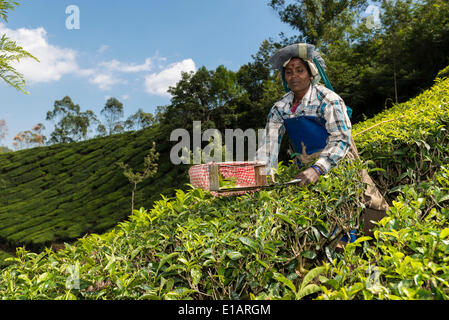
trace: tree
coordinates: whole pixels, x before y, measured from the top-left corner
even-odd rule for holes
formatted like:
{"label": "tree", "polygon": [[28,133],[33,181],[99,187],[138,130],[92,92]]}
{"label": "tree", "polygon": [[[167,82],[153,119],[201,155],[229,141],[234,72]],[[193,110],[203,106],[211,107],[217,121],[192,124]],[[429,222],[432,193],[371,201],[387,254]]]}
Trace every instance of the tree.
{"label": "tree", "polygon": [[201,127],[205,130],[209,128],[232,126],[236,123],[236,101],[246,94],[244,88],[239,84],[236,73],[227,69],[223,66],[219,66],[214,70],[208,70],[203,66],[195,73],[183,73],[182,78],[175,87],[171,87],[168,91],[172,94],[171,105],[164,107],[164,115],[160,118],[163,125],[170,130],[176,128],[183,128],[187,130],[192,129],[192,121],[201,121]]}
{"label": "tree", "polygon": [[91,126],[98,121],[93,111],[89,110],[82,112],[80,110],[80,106],[74,103],[70,97],[68,95],[61,100],[55,101],[53,110],[47,112],[46,120],[54,120],[59,119],[55,126],[54,131],[51,133],[49,143],[69,143],[82,140],[87,138]]}
{"label": "tree", "polygon": [[354,111],[353,122],[363,120],[365,116],[371,116],[390,106],[394,103],[406,101],[431,85],[438,72],[448,64],[449,60],[449,2],[442,0],[429,1],[406,0],[382,1],[380,5],[381,12],[380,16],[381,22],[380,29],[368,29],[363,20],[352,29],[351,40],[343,39],[334,42],[328,46],[328,53],[325,58],[328,67],[327,72],[336,90]]}
{"label": "tree", "polygon": [[263,94],[263,87],[265,82],[269,80],[273,80],[274,78],[271,71],[271,66],[268,61],[271,56],[281,46],[273,41],[264,40],[260,46],[258,52],[254,55],[252,55],[253,61],[241,66],[237,73],[237,77],[238,81],[248,94],[251,101],[255,101],[261,99]]}
{"label": "tree", "polygon": [[[282,20],[298,31],[298,35],[288,39],[281,34],[281,41],[277,42],[270,40],[272,46],[265,46],[265,52],[273,53],[273,48],[285,46],[294,42],[303,41],[313,43],[322,54],[327,66],[326,72],[335,90],[353,110],[352,120],[354,123],[379,112],[395,103],[406,101],[431,85],[437,73],[449,64],[449,4],[447,0],[376,0],[372,1],[328,0],[324,1],[306,0],[269,0],[268,4],[277,12]],[[369,27],[368,18],[363,17],[364,10],[368,4],[378,6],[380,22],[379,28]]]}
{"label": "tree", "polygon": [[124,123],[120,120],[123,116],[123,105],[120,101],[115,98],[109,98],[106,103],[104,107],[101,111],[101,115],[105,118],[105,125],[102,124],[101,123],[97,129],[101,135],[110,135],[123,132],[124,128]]}
{"label": "tree", "polygon": [[183,72],[181,80],[177,83],[175,87],[170,87],[168,91],[172,96],[170,105],[165,108],[165,112],[162,123],[170,128],[183,128],[189,130],[192,126],[192,121],[194,120],[203,121],[202,126],[210,127],[214,127],[209,118],[210,114],[210,107],[209,103],[210,91],[210,85],[211,73],[204,67],[202,67],[194,73],[193,72],[189,73]]}
{"label": "tree", "polygon": [[0,153],[12,152],[14,150],[9,149],[9,148],[4,146],[0,146]]}
{"label": "tree", "polygon": [[290,25],[294,29],[300,33],[291,39],[284,39],[284,42],[305,42],[313,44],[324,51],[327,45],[338,39],[342,39],[354,21],[355,13],[367,4],[367,0],[328,0],[324,1],[310,0],[296,0],[288,1],[288,5],[285,0],[270,0],[268,4],[277,12],[282,21]]}
{"label": "tree", "polygon": [[[6,137],[8,130],[8,128],[5,120],[0,120],[0,142]],[[0,153],[4,152],[8,152],[10,151],[8,148],[0,146]]]}
{"label": "tree", "polygon": [[379,62],[387,66],[389,77],[394,89],[389,92],[396,102],[401,102],[416,94],[431,85],[439,70],[449,64],[449,44],[447,40],[449,36],[449,2],[442,0],[422,1],[404,0],[388,1],[382,0],[382,6],[383,12],[382,16],[383,32],[379,38],[380,46]]}
{"label": "tree", "polygon": [[46,137],[42,134],[42,130],[45,130],[45,126],[41,123],[39,123],[31,129],[33,130],[29,130],[22,132],[18,133],[13,139],[14,140],[13,144],[16,149],[20,150],[20,149],[33,147],[37,145],[39,147],[43,145],[46,139]]}
{"label": "tree", "polygon": [[[15,42],[11,40],[4,34],[0,39],[0,77],[8,84],[20,91],[26,94],[30,94],[25,90],[26,83],[23,75],[16,70],[13,66],[13,63],[19,62],[25,58],[31,58],[39,62],[39,60],[21,47]],[[12,10],[19,5],[16,1],[0,0],[0,20],[7,22],[7,14],[8,10]]]}
{"label": "tree", "polygon": [[124,127],[129,130],[140,130],[151,126],[155,123],[155,119],[153,115],[154,114],[144,112],[140,107],[137,112],[134,114],[128,117],[126,121],[124,123]]}
{"label": "tree", "polygon": [[159,153],[156,152],[156,145],[153,141],[153,147],[149,150],[149,154],[144,158],[144,166],[143,171],[139,172],[134,172],[132,168],[129,168],[128,164],[122,163],[124,162],[119,162],[119,166],[124,170],[124,175],[128,178],[129,182],[133,185],[132,193],[131,206],[132,206],[131,213],[133,213],[134,209],[134,198],[135,192],[137,188],[137,184],[150,177],[154,176],[157,172],[158,165],[157,161],[159,157]]}
{"label": "tree", "polygon": [[41,123],[39,123],[33,127],[31,132],[32,136],[31,142],[35,144],[39,147],[43,145],[46,139],[46,136],[42,134],[42,131],[45,130],[45,126]]}
{"label": "tree", "polygon": [[236,127],[244,129],[251,128],[263,128],[266,122],[266,118],[270,109],[277,100],[285,94],[281,81],[278,78],[278,72],[273,72],[268,60],[277,49],[281,48],[281,44],[277,43],[270,39],[262,42],[257,53],[252,56],[253,61],[241,66],[237,73],[237,78],[239,83],[246,92],[236,102],[237,107],[235,111],[237,115],[237,123]]}

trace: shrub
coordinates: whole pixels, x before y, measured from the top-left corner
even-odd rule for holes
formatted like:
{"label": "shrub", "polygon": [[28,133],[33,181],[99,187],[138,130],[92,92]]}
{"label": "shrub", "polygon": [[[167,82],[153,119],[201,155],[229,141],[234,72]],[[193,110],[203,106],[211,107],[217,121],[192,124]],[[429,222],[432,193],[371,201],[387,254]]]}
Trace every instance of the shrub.
{"label": "shrub", "polygon": [[319,299],[449,299],[449,268],[448,264],[449,244],[449,204],[449,172],[448,167],[442,167],[429,182],[422,182],[417,187],[408,185],[402,187],[399,195],[387,217],[382,220],[374,234],[374,238],[369,245],[366,238],[347,246],[342,260],[333,262],[327,269],[326,280],[321,287],[323,292]]}

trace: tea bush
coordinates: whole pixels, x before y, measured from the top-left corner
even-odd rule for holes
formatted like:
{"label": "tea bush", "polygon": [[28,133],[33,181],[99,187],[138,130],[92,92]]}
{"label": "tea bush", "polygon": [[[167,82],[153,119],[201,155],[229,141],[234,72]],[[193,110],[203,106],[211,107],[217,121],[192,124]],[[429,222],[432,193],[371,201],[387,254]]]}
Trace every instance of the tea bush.
{"label": "tea bush", "polygon": [[368,120],[354,125],[353,131],[354,139],[362,157],[366,160],[372,160],[375,168],[381,168],[371,174],[388,198],[388,192],[393,192],[401,185],[418,183],[429,179],[443,165],[449,163],[449,154],[447,146],[449,145],[449,78],[437,78],[434,86],[408,102],[396,105]]}
{"label": "tea bush", "polygon": [[418,187],[407,185],[402,187],[398,199],[393,201],[393,205],[387,217],[382,220],[374,234],[374,239],[369,243],[367,238],[362,238],[346,247],[343,259],[326,264],[327,273],[323,272],[320,299],[449,299],[449,291],[449,167],[442,167],[429,182],[421,182]]}
{"label": "tea bush", "polygon": [[322,294],[318,299],[447,299],[449,291],[448,262],[449,242],[446,238],[449,234],[449,182],[448,178],[449,148],[449,106],[448,102],[449,82],[447,78],[437,78],[434,86],[410,101],[396,106],[354,127],[355,139],[364,159],[370,159],[375,169],[370,172],[383,192],[391,201],[392,205],[387,217],[382,220],[374,234],[375,238],[361,238],[353,244],[347,245],[343,258],[325,265],[327,274],[323,273],[321,281]]}

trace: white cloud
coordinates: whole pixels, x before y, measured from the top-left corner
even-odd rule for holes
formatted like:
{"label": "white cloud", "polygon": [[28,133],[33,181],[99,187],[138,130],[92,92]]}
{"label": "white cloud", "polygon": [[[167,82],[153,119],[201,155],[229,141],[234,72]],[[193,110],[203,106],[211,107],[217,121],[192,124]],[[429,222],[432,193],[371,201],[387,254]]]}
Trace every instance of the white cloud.
{"label": "white cloud", "polygon": [[97,53],[101,54],[102,53],[106,51],[108,48],[109,50],[109,46],[107,45],[102,45],[97,51]]}
{"label": "white cloud", "polygon": [[125,84],[128,82],[122,79],[121,79],[118,73],[135,73],[147,71],[151,70],[152,64],[152,58],[147,58],[143,64],[127,63],[119,61],[115,59],[109,61],[105,61],[98,63],[97,67],[93,69],[87,69],[79,70],[78,74],[89,77],[89,83],[97,85],[100,89],[105,90],[110,90],[113,85],[120,84]]}
{"label": "white cloud", "polygon": [[185,59],[183,61],[169,65],[167,68],[158,73],[154,73],[146,76],[145,79],[145,89],[147,93],[156,95],[165,96],[171,96],[167,91],[170,86],[175,86],[177,82],[181,79],[182,75],[181,73],[184,72],[196,71],[196,65],[192,59]]}
{"label": "white cloud", "polygon": [[131,63],[132,64],[121,62],[119,61],[114,59],[110,61],[102,62],[98,65],[101,67],[104,67],[109,70],[113,71],[117,71],[127,73],[131,73],[147,71],[151,70],[152,64],[152,60],[151,58],[147,58],[144,63],[139,65]]}
{"label": "white cloud", "polygon": [[89,79],[89,82],[98,86],[100,89],[105,90],[110,90],[113,85],[121,83],[122,84],[126,83],[127,82],[123,80],[118,78],[111,74],[105,73],[99,73]]}
{"label": "white cloud", "polygon": [[[12,40],[36,57],[40,62],[28,58],[12,65],[17,71],[23,74],[27,83],[33,83],[57,81],[67,74],[74,74],[87,79],[89,83],[97,86],[103,90],[110,90],[114,85],[137,81],[142,81],[141,74],[145,75],[144,87],[146,92],[153,95],[170,96],[167,91],[170,86],[174,86],[181,78],[181,72],[197,71],[193,59],[188,59],[165,66],[167,59],[158,55],[146,58],[143,63],[122,62],[116,59],[100,62],[95,65],[84,68],[80,67],[77,62],[78,52],[72,49],[60,47],[49,43],[46,31],[42,26],[34,29],[20,28],[15,30],[7,28],[4,24],[0,23],[0,35],[5,34]],[[109,45],[102,45],[95,51],[100,54],[109,49]],[[127,74],[131,73],[138,74],[137,79],[131,80]]]}
{"label": "white cloud", "polygon": [[44,28],[40,27],[35,29],[20,28],[16,30],[9,29],[4,24],[0,23],[0,34],[4,34],[34,56],[39,59],[40,62],[30,59],[24,59],[18,63],[11,64],[17,71],[23,74],[27,82],[32,83],[58,81],[63,75],[71,73],[77,72],[79,68],[76,61],[77,52],[71,49],[63,48],[49,44],[47,38],[47,33]]}
{"label": "white cloud", "polygon": [[80,74],[78,75],[88,77],[93,75],[94,73],[95,75],[96,70],[94,69],[79,69],[78,71],[77,69],[77,74]]}

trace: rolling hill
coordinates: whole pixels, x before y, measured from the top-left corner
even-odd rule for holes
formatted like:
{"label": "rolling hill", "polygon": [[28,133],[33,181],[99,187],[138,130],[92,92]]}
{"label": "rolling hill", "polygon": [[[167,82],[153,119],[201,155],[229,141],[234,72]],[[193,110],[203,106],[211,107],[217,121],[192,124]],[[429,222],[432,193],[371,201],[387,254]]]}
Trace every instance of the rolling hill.
{"label": "rolling hill", "polygon": [[[153,127],[136,132],[132,132],[65,145],[61,144],[0,154],[0,231],[0,243],[12,248],[23,245],[30,249],[36,250],[55,242],[70,241],[91,232],[102,232],[114,226],[129,215],[131,210],[131,186],[117,163],[122,161],[137,169],[143,166],[143,159],[147,154],[153,142],[157,140],[157,132]],[[159,199],[161,194],[169,195],[173,194],[172,186],[181,186],[186,180],[185,169],[180,166],[174,167],[168,159],[167,143],[162,142],[156,146],[160,155],[158,173],[152,178],[144,181],[138,185],[135,204],[137,208],[141,206],[150,207],[155,200]]]}

